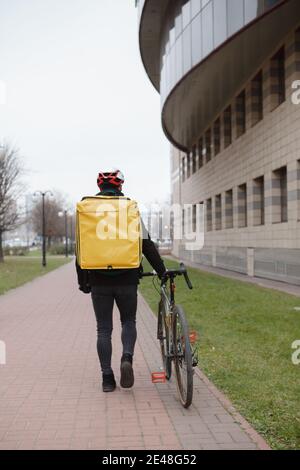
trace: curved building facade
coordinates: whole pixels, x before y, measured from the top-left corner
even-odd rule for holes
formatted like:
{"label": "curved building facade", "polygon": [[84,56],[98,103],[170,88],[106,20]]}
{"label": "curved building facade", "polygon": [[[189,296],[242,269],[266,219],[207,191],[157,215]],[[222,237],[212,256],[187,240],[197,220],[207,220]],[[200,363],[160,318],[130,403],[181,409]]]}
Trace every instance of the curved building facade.
{"label": "curved building facade", "polygon": [[192,224],[196,214],[195,207],[200,204],[205,210],[205,248],[198,251],[188,251],[184,240],[175,243],[175,254],[193,261],[243,272],[300,284],[300,132],[299,128],[300,106],[297,101],[297,88],[300,78],[300,2],[295,0],[139,0],[139,37],[142,60],[149,78],[161,96],[162,126],[173,147],[172,172],[173,202],[191,205],[191,213],[185,217],[186,224]]}

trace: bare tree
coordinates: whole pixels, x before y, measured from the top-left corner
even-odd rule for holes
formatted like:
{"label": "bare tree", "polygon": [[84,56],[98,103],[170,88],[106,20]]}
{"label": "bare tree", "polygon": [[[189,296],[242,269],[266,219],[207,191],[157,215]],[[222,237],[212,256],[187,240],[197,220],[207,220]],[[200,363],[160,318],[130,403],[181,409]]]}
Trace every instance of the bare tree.
{"label": "bare tree", "polygon": [[22,191],[20,183],[20,178],[23,174],[24,170],[20,158],[19,151],[6,143],[4,146],[0,148],[0,263],[4,261],[3,246],[3,233],[15,230],[22,222],[22,215],[17,208],[17,202],[22,194]]}
{"label": "bare tree", "polygon": [[[53,239],[63,239],[65,233],[65,229],[64,218],[59,216],[59,213],[66,207],[66,203],[65,199],[59,192],[55,192],[53,198],[48,197],[45,201],[45,230],[47,241],[48,247],[50,247]],[[38,235],[42,236],[42,201],[38,201],[33,208],[31,216],[32,221],[34,229]]]}

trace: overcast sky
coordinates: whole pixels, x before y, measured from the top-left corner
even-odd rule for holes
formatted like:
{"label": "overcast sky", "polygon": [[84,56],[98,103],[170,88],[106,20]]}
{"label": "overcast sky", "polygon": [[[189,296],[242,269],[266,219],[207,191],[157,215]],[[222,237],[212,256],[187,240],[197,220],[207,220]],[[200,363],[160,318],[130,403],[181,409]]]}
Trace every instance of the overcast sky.
{"label": "overcast sky", "polygon": [[169,192],[169,145],[161,130],[160,119],[160,98],[150,82],[142,65],[138,48],[137,13],[132,0],[0,0],[0,80],[6,83],[7,95],[6,104],[0,106],[0,138],[11,142],[19,148],[31,173],[28,178],[30,189],[59,189],[66,193],[74,203],[83,196],[97,193],[96,181],[99,170],[112,166],[121,168],[127,180],[124,189],[129,196],[144,203],[157,198],[162,200]]}

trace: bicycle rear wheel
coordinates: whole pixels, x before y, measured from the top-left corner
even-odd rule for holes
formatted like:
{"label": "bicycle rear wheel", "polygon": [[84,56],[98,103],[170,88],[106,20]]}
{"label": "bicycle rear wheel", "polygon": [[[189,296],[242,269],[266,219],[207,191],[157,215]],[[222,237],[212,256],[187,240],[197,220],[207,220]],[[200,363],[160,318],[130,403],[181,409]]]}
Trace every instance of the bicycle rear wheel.
{"label": "bicycle rear wheel", "polygon": [[189,336],[189,330],[184,311],[181,306],[175,306],[173,313],[173,324],[174,360],[174,364],[176,377],[177,387],[182,405],[187,408],[191,405],[193,396],[193,376],[192,357],[192,353]]}
{"label": "bicycle rear wheel", "polygon": [[160,342],[160,346],[164,370],[166,374],[166,380],[170,380],[172,372],[172,359],[168,356],[169,346],[169,327],[166,320],[167,317],[164,302],[161,300],[159,304],[158,313],[158,326],[157,337]]}

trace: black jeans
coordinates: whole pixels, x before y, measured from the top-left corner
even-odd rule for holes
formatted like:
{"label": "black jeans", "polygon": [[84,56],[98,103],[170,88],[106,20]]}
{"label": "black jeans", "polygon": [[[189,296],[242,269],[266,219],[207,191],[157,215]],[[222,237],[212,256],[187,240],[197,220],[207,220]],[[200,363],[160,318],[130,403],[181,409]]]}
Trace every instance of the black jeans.
{"label": "black jeans", "polygon": [[122,326],[122,330],[121,339],[123,347],[123,354],[128,353],[133,355],[137,336],[136,323],[137,301],[137,285],[119,285],[117,286],[92,286],[92,299],[97,322],[97,331],[98,335],[97,342],[97,349],[102,373],[107,374],[112,373],[111,363],[112,351],[112,344],[111,339],[113,327],[113,308],[115,300],[120,313],[120,318]]}

